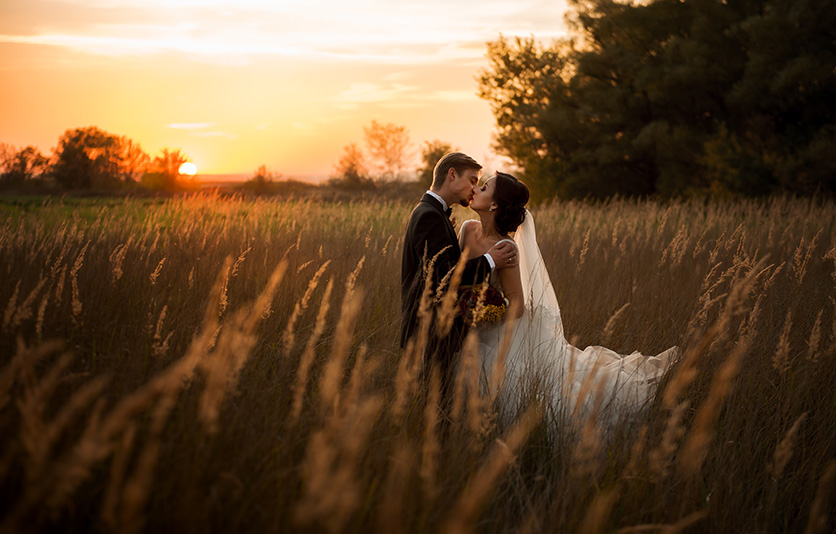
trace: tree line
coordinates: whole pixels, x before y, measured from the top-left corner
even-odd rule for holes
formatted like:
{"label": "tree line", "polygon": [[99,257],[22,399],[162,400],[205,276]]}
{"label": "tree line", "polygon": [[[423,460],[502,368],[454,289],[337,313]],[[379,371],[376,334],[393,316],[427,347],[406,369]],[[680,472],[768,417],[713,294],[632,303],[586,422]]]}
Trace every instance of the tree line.
{"label": "tree line", "polygon": [[[420,163],[417,168],[412,167],[416,153],[406,127],[392,123],[381,123],[373,119],[370,124],[363,127],[363,143],[353,142],[345,146],[339,159],[334,165],[332,174],[320,185],[326,188],[353,191],[389,190],[405,183],[427,188],[431,186],[435,164],[447,153],[458,149],[449,143],[438,140],[424,141],[418,152]],[[281,173],[270,170],[266,165],[260,165],[251,179],[246,181],[243,188],[257,194],[271,194],[281,192],[292,192],[308,190],[316,186],[285,177]]]}
{"label": "tree line", "polygon": [[[190,159],[178,149],[165,148],[153,160],[136,142],[125,136],[114,135],[92,126],[67,130],[60,137],[50,157],[45,156],[33,145],[18,149],[6,144],[0,144],[0,185],[54,185],[71,190],[110,190],[138,187],[160,190],[182,189],[188,184],[181,179],[179,168]],[[365,151],[356,142],[346,146],[330,177],[323,185],[348,190],[372,190],[382,185],[418,179],[423,186],[430,187],[435,162],[454,148],[448,143],[436,140],[425,142],[420,154],[421,166],[416,169],[410,168],[414,154],[406,127],[390,123],[384,124],[374,121],[364,128]],[[284,176],[261,165],[243,185],[243,189],[262,194],[310,189],[311,185]]]}
{"label": "tree line", "polygon": [[389,182],[412,181],[416,179],[422,185],[429,188],[432,182],[435,164],[443,155],[456,149],[450,143],[438,140],[424,141],[419,154],[420,164],[417,169],[410,169],[410,163],[415,153],[406,127],[392,123],[382,124],[373,119],[369,125],[363,127],[365,150],[357,143],[351,143],[343,148],[343,153],[334,167],[335,172],[328,181],[328,185],[352,189],[373,189],[378,185]]}
{"label": "tree line", "polygon": [[7,144],[0,145],[0,183],[13,186],[27,183],[54,184],[65,189],[78,190],[82,189],[111,190],[135,186],[140,186],[152,189],[175,189],[184,187],[179,170],[181,165],[190,159],[178,149],[163,148],[159,155],[152,158],[135,142],[127,137],[111,134],[96,127],[92,126],[67,130],[59,138],[57,146],[50,157],[44,156],[37,148],[32,146],[16,149]]}
{"label": "tree line", "polygon": [[513,160],[537,197],[607,197],[615,194],[673,196],[756,196],[785,192],[802,195],[833,195],[836,189],[836,10],[832,3],[815,0],[659,0],[635,3],[612,0],[570,0],[570,37],[545,45],[532,38],[500,39],[488,45],[489,66],[479,75],[480,95],[490,103],[496,119],[495,150]]}

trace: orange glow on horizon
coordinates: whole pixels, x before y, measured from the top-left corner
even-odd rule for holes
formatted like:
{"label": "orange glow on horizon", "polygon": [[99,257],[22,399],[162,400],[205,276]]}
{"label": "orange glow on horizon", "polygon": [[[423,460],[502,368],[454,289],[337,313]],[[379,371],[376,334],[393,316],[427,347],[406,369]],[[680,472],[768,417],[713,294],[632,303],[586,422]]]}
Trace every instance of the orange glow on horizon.
{"label": "orange glow on horizon", "polygon": [[254,173],[261,164],[284,176],[316,181],[332,174],[345,146],[354,142],[363,148],[363,128],[373,120],[407,127],[411,143],[411,169],[417,167],[423,141],[443,140],[482,161],[495,157],[490,149],[494,122],[489,105],[478,97],[477,72],[486,66],[485,43],[503,35],[535,35],[543,39],[563,35],[564,1],[547,10],[536,2],[486,4],[468,0],[454,6],[434,0],[419,4],[382,6],[370,0],[360,0],[349,5],[331,0],[269,2],[265,0],[176,0],[78,0],[59,10],[44,0],[8,0],[0,20],[0,142],[19,147],[34,145],[48,156],[65,130],[92,125],[137,142],[153,159],[163,148],[178,149],[201,164],[201,175]]}

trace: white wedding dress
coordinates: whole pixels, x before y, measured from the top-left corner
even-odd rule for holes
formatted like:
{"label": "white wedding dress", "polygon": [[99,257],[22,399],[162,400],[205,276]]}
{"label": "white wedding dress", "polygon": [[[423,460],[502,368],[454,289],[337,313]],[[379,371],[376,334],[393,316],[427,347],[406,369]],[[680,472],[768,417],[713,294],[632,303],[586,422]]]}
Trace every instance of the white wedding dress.
{"label": "white wedding dress", "polygon": [[[562,423],[581,423],[591,416],[606,424],[611,424],[635,414],[652,399],[660,378],[679,355],[679,348],[673,347],[656,356],[644,356],[638,352],[622,355],[601,346],[590,346],[583,350],[571,345],[565,337],[557,298],[537,243],[533,216],[527,211],[525,220],[512,239],[518,248],[522,286],[525,297],[525,314],[508,329],[505,324],[479,328],[479,345],[485,391],[498,400],[501,413],[508,417],[514,417],[532,401],[542,401],[552,416]],[[490,284],[499,287],[499,275],[493,271]]]}

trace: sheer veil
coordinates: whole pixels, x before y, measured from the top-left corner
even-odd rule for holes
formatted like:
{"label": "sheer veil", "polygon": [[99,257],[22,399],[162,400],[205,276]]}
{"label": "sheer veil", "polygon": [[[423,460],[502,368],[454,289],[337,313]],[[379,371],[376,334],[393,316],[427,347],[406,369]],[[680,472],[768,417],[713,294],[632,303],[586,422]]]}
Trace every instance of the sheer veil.
{"label": "sheer veil", "polygon": [[[563,416],[582,416],[593,412],[597,397],[603,403],[598,406],[610,406],[603,420],[632,415],[652,398],[658,380],[678,353],[678,348],[673,347],[656,356],[645,356],[638,352],[623,355],[602,346],[591,346],[581,349],[570,344],[565,337],[558,300],[537,241],[534,218],[527,209],[524,221],[513,236],[518,250],[521,281],[525,299],[525,313],[505,335],[513,336],[505,345],[508,349],[504,372],[506,376],[503,398],[509,408],[515,410],[521,397],[535,389],[546,391],[553,404]],[[496,327],[480,330],[480,341],[485,366],[490,369],[496,364],[503,328]],[[532,380],[539,381],[539,385],[532,389]]]}
{"label": "sheer veil", "polygon": [[518,250],[521,281],[527,309],[544,308],[554,320],[554,334],[563,338],[564,334],[558,301],[537,241],[534,219],[530,211],[526,209],[524,222],[517,230],[514,237]]}

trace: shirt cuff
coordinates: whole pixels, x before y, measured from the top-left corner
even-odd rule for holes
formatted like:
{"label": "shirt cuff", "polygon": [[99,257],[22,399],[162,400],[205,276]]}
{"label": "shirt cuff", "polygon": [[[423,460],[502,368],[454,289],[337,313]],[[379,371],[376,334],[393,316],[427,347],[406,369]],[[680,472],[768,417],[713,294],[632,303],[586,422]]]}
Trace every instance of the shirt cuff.
{"label": "shirt cuff", "polygon": [[495,268],[495,262],[494,260],[489,253],[485,253],[484,256],[487,260],[490,266],[492,272]]}

